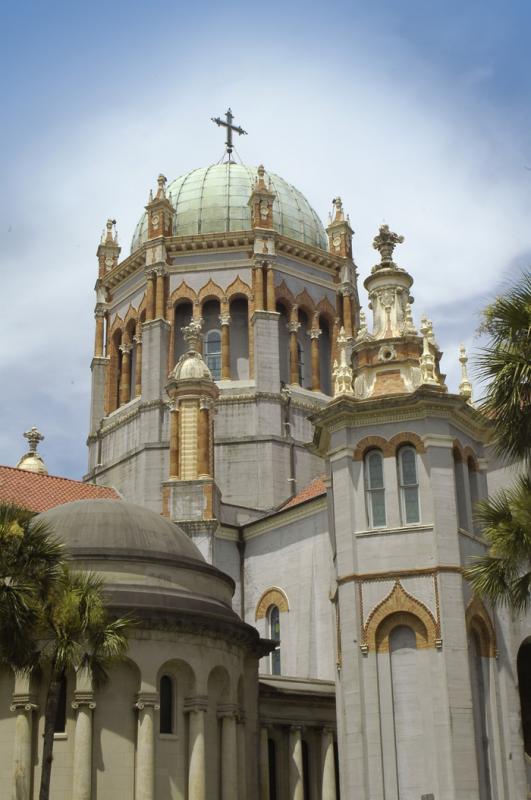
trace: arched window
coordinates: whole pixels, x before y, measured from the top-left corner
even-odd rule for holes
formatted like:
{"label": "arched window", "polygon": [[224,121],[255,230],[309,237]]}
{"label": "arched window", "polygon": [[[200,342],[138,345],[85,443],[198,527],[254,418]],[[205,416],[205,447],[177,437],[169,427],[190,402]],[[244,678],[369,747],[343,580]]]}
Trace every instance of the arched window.
{"label": "arched window", "polygon": [[383,469],[383,457],[381,452],[377,450],[372,450],[365,456],[364,463],[364,469],[366,496],[366,501],[369,526],[374,528],[386,526],[385,491]]}
{"label": "arched window", "polygon": [[483,657],[483,648],[479,632],[476,628],[472,628],[469,637],[469,651],[473,714],[476,751],[478,766],[478,775],[480,783],[480,797],[491,800],[492,796],[489,757],[489,672],[488,659]]}
{"label": "arched window", "polygon": [[417,455],[415,449],[411,446],[406,446],[399,449],[398,454],[398,469],[402,523],[405,525],[420,522],[419,501],[419,493],[417,469]]}
{"label": "arched window", "polygon": [[163,675],[160,679],[159,691],[160,699],[160,705],[159,728],[161,734],[174,734],[174,700],[173,681],[171,677],[167,675]]}
{"label": "arched window", "polygon": [[306,740],[302,739],[301,744],[303,775],[303,796],[304,800],[310,800],[310,767],[309,748]]}
{"label": "arched window", "polygon": [[214,380],[219,381],[221,378],[221,336],[219,330],[212,330],[207,333],[205,344],[205,349],[206,363],[212,374]]}
{"label": "arched window", "polygon": [[271,653],[270,660],[271,670],[271,674],[276,675],[281,675],[280,642],[280,612],[278,606],[272,605],[268,611],[269,638],[277,642],[275,649]]}
{"label": "arched window", "polygon": [[54,724],[54,733],[64,733],[66,729],[66,713],[67,705],[66,701],[67,697],[67,681],[66,676],[61,677],[59,695]]}
{"label": "arched window", "polygon": [[467,503],[464,479],[464,468],[462,456],[458,449],[454,447],[453,452],[455,489],[456,495],[457,517],[459,528],[468,530],[468,522]]}

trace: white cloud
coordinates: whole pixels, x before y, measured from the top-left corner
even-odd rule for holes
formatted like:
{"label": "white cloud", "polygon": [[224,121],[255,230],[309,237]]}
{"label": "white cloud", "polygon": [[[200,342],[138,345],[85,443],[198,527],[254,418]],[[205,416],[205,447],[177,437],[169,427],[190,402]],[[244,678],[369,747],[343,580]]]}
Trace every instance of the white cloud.
{"label": "white cloud", "polygon": [[[460,339],[470,340],[477,323],[476,311],[511,266],[526,259],[529,250],[530,186],[519,132],[491,108],[482,107],[473,93],[478,77],[454,87],[389,41],[376,60],[357,34],[351,52],[320,52],[268,45],[266,53],[255,43],[240,47],[227,64],[211,57],[186,64],[187,53],[149,52],[154,59],[152,77],[142,85],[121,84],[115,91],[120,100],[115,110],[110,100],[78,117],[66,114],[36,138],[33,150],[9,166],[11,191],[2,199],[2,269],[5,303],[0,321],[0,377],[3,387],[2,418],[9,423],[0,438],[0,462],[14,463],[23,450],[20,432],[35,423],[48,433],[45,450],[52,470],[81,474],[84,468],[90,358],[93,338],[92,312],[98,238],[107,215],[116,216],[124,254],[128,252],[131,235],[159,170],[171,177],[218,159],[223,149],[222,133],[208,121],[231,104],[239,122],[250,132],[236,144],[245,162],[261,162],[296,185],[308,198],[325,222],[332,196],[341,194],[356,232],[355,251],[362,279],[376,260],[371,242],[382,220],[407,238],[396,253],[397,261],[414,274],[417,320],[425,310],[444,335],[438,339],[451,358],[445,365],[454,390],[458,379],[456,349]],[[449,319],[455,303],[455,324]]]}

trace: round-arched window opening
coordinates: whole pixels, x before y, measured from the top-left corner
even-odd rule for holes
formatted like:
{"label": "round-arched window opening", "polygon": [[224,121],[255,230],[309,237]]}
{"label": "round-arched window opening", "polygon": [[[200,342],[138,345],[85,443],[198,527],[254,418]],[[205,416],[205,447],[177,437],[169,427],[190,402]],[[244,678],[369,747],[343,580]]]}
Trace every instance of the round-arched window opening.
{"label": "round-arched window opening", "polygon": [[221,378],[221,333],[217,330],[212,330],[207,333],[205,343],[205,359],[208,367],[215,381],[219,381]]}
{"label": "round-arched window opening", "polygon": [[168,675],[163,675],[160,680],[159,692],[160,700],[159,730],[161,734],[173,734],[174,730],[174,702],[173,679]]}

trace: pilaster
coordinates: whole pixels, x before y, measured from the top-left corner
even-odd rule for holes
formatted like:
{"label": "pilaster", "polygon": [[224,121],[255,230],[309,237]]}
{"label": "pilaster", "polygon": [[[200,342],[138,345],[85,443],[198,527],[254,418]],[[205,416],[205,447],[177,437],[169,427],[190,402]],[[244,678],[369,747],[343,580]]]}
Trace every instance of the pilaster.
{"label": "pilaster", "polygon": [[255,310],[252,320],[254,331],[254,372],[257,391],[280,392],[280,367],[278,355],[279,351],[279,337],[278,328],[280,315],[274,311]]}
{"label": "pilaster", "polygon": [[146,402],[163,398],[164,389],[167,379],[167,366],[170,325],[165,319],[155,319],[143,324],[142,335],[142,397]]}

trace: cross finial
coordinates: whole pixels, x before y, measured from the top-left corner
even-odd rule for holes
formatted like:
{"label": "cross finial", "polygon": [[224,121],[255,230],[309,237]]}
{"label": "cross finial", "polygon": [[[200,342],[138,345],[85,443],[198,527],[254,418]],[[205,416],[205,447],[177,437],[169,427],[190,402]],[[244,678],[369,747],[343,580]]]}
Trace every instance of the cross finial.
{"label": "cross finial", "polygon": [[232,125],[234,117],[230,108],[229,107],[225,115],[225,121],[218,117],[210,119],[219,126],[227,128],[227,138],[225,144],[229,162],[231,161],[231,155],[234,147],[232,136],[233,132],[238,133],[238,135],[247,135],[247,132],[239,126]]}
{"label": "cross finial", "polygon": [[27,440],[29,444],[29,452],[34,454],[37,450],[38,443],[44,440],[44,435],[39,432],[36,426],[32,426],[32,428],[24,433],[23,435]]}
{"label": "cross finial", "polygon": [[393,232],[389,228],[388,224],[384,224],[379,227],[379,234],[373,239],[373,248],[380,252],[382,265],[392,265],[393,263],[392,258],[394,249],[397,244],[403,243],[404,237]]}

